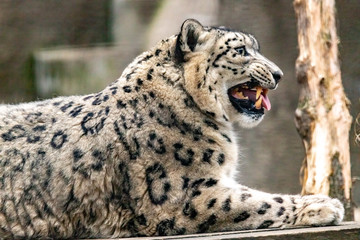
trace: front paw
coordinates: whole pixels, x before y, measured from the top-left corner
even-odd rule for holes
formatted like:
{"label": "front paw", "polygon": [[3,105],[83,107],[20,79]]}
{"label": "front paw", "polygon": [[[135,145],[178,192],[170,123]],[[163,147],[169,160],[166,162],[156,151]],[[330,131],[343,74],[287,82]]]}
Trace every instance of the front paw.
{"label": "front paw", "polygon": [[343,220],[344,214],[344,208],[342,203],[337,199],[333,199],[326,196],[320,195],[313,195],[301,197],[300,201],[296,204],[297,209],[296,213],[297,217],[296,225],[309,225],[314,226],[335,225],[339,224]]}

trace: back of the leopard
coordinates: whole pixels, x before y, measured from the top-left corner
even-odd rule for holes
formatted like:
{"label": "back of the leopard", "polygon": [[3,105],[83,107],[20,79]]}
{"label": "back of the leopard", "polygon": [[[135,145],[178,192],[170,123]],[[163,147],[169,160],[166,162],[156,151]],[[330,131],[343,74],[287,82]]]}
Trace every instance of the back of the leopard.
{"label": "back of the leopard", "polygon": [[[119,139],[114,129],[113,123],[120,114],[117,105],[121,98],[113,98],[117,94],[116,87],[112,87],[98,93],[84,96],[61,97],[49,100],[17,105],[3,105],[0,112],[0,237],[11,238],[28,237],[53,237],[57,238],[103,236],[119,235],[121,229],[121,235],[129,235],[122,226],[124,219],[130,219],[131,212],[129,200],[121,194],[124,190],[121,185],[126,177],[118,163],[112,160],[127,159],[124,153],[124,145],[118,143]],[[102,227],[107,221],[111,221],[110,227]]]}
{"label": "back of the leopard", "polygon": [[[95,106],[90,108],[82,98],[75,96],[13,106],[7,105],[2,107],[0,113],[0,236],[7,238],[30,237],[68,237],[85,234],[87,230],[80,225],[87,220],[83,217],[87,213],[91,216],[92,207],[85,203],[88,194],[93,195],[93,199],[105,199],[103,188],[110,184],[106,182],[111,174],[111,170],[105,175],[106,168],[109,168],[105,148],[102,140],[94,135],[102,126],[101,118],[107,115],[106,110]],[[79,119],[80,115],[88,116],[88,122],[83,122],[83,117]],[[86,135],[82,129],[89,129]]]}

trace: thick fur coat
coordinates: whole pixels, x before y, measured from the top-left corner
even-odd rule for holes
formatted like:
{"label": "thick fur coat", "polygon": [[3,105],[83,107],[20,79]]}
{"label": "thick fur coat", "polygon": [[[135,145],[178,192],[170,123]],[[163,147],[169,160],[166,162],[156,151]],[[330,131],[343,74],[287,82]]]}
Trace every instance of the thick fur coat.
{"label": "thick fur coat", "polygon": [[259,53],[259,46],[255,38],[251,35],[222,28],[205,27],[195,20],[187,20],[183,24],[178,35],[165,39],[153,48],[137,57],[125,70],[120,78],[99,93],[82,96],[60,97],[48,100],[15,105],[0,105],[0,238],[41,237],[65,238],[84,237],[114,237],[186,234],[204,232],[304,225],[318,225],[337,224],[342,220],[344,212],[342,204],[337,200],[322,196],[307,196],[272,194],[257,191],[238,184],[235,180],[239,150],[233,127],[235,122],[244,127],[253,127],[261,121],[265,110],[270,110],[270,102],[266,94],[268,90],[275,89],[282,75],[278,67]]}

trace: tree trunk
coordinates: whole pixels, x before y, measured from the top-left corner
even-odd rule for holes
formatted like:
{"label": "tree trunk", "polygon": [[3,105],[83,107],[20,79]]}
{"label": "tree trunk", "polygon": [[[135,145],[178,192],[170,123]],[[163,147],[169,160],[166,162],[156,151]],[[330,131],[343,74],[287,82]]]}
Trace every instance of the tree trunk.
{"label": "tree trunk", "polygon": [[352,220],[353,214],[351,207],[351,178],[349,144],[349,135],[352,119],[349,113],[349,101],[345,95],[341,81],[341,73],[338,58],[338,39],[336,31],[335,10],[335,0],[294,0],[294,6],[297,18],[299,53],[296,63],[296,74],[300,89],[299,102],[295,114],[295,124],[303,141],[306,153],[302,168],[302,194],[323,194],[338,198],[344,203],[346,211],[345,219]]}

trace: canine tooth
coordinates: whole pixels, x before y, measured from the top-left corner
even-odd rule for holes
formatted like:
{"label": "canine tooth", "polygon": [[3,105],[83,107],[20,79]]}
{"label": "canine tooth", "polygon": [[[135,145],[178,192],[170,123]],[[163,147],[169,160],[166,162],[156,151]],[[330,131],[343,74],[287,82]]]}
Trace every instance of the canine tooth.
{"label": "canine tooth", "polygon": [[258,100],[262,92],[262,88],[260,87],[256,87],[256,99]]}
{"label": "canine tooth", "polygon": [[262,104],[262,97],[260,97],[255,103],[255,107],[256,109],[260,109]]}

